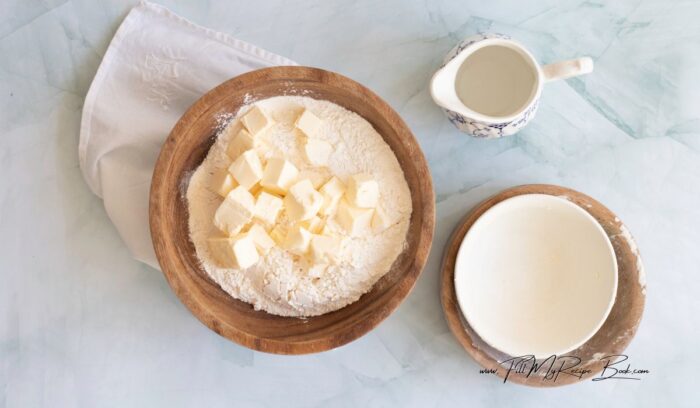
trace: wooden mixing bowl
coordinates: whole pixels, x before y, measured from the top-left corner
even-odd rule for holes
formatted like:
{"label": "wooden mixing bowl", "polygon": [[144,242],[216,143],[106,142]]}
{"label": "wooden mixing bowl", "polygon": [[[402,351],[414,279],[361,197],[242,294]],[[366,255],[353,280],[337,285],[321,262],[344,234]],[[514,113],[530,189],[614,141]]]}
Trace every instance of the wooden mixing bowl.
{"label": "wooden mixing bowl", "polygon": [[[207,93],[191,106],[175,126],[162,147],[153,175],[150,196],[150,228],[155,251],[162,270],[174,292],[197,318],[215,332],[246,347],[265,352],[284,354],[299,354],[319,352],[340,346],[358,338],[376,326],[392,312],[410,292],[424,266],[431,247],[435,221],[434,194],[429,169],[418,143],[405,123],[390,106],[367,88],[339,74],[309,67],[275,67],[258,70],[230,79]],[[413,210],[407,235],[407,245],[388,273],[357,301],[337,311],[319,316],[306,318],[281,317],[253,309],[251,305],[232,298],[217,285],[199,265],[194,246],[189,237],[186,192],[190,176],[203,160],[216,137],[217,119],[221,114],[237,112],[245,103],[280,95],[302,95],[333,102],[359,114],[371,123],[392,149],[403,170],[411,192]]]}

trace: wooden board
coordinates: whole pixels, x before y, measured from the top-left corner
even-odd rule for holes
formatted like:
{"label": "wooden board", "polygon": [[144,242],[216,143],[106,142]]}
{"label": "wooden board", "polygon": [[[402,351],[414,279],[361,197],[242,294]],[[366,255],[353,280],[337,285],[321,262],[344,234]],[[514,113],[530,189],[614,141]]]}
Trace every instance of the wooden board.
{"label": "wooden board", "polygon": [[[392,312],[410,292],[424,266],[431,247],[435,215],[432,181],[426,161],[416,140],[404,122],[392,108],[367,88],[341,75],[319,69],[304,67],[275,67],[254,71],[226,81],[203,96],[180,119],[163,145],[153,176],[150,197],[150,228],[156,254],[163,272],[174,292],[199,320],[220,335],[252,349],[278,354],[298,354],[319,352],[337,347],[358,338],[376,326]],[[403,170],[411,192],[413,211],[407,236],[408,245],[387,274],[376,283],[371,290],[356,302],[332,313],[303,319],[277,316],[254,310],[251,305],[234,299],[213,282],[199,264],[188,232],[188,210],[185,195],[190,175],[201,163],[215,139],[217,116],[223,113],[234,113],[246,103],[279,95],[302,95],[333,102],[359,114],[371,123],[393,150]]]}
{"label": "wooden board", "polygon": [[[582,359],[577,368],[591,371],[580,376],[560,374],[555,379],[546,377],[549,362],[545,362],[544,367],[528,376],[511,372],[507,381],[538,387],[560,386],[584,380],[600,373],[606,361],[603,357],[622,353],[634,336],[641,320],[645,301],[644,272],[637,248],[622,222],[609,210],[591,197],[567,188],[551,185],[524,185],[505,190],[479,204],[467,214],[454,231],[444,251],[441,280],[441,298],[443,310],[451,331],[466,351],[484,368],[497,370],[497,376],[504,378],[512,363],[499,364],[513,357],[499,351],[485,343],[469,325],[460,310],[455,293],[454,272],[456,257],[463,238],[476,220],[486,211],[499,202],[518,195],[529,194],[547,194],[568,199],[590,213],[600,224],[608,235],[615,251],[618,265],[618,286],[615,304],[601,329],[585,344],[567,354]],[[572,365],[576,360],[565,359],[555,363],[554,370],[560,364]],[[525,372],[531,372],[532,362],[522,364]]]}

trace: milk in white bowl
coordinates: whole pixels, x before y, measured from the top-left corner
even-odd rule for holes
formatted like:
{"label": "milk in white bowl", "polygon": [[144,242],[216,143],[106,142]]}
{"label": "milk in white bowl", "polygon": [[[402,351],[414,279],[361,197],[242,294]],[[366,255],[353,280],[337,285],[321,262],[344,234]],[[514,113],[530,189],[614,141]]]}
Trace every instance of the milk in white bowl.
{"label": "milk in white bowl", "polygon": [[456,259],[455,270],[455,289],[460,308],[468,323],[487,344],[511,356],[533,355],[538,358],[564,354],[578,348],[593,336],[604,323],[615,301],[618,279],[617,262],[613,248],[607,235],[596,219],[583,209],[566,199],[544,194],[526,194],[507,199],[491,207],[473,224],[463,239]]}

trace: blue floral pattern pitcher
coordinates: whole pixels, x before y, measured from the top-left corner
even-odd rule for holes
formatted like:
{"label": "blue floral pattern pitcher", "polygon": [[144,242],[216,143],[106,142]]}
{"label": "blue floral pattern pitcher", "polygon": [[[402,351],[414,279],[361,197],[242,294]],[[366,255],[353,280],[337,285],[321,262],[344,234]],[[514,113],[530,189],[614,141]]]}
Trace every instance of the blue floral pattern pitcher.
{"label": "blue floral pattern pitcher", "polygon": [[[440,69],[434,74],[430,85],[431,95],[436,104],[441,107],[449,119],[458,129],[475,137],[484,138],[495,138],[511,135],[522,129],[536,115],[543,84],[548,81],[567,78],[592,72],[593,61],[587,57],[541,66],[529,52],[520,44],[512,40],[509,36],[495,33],[485,33],[466,38],[447,54]],[[459,71],[466,59],[476,51],[489,46],[505,47],[515,51],[526,61],[525,65],[534,79],[531,93],[526,101],[514,111],[504,116],[495,116],[481,113],[465,105],[457,94],[456,85],[459,75],[466,75]]]}

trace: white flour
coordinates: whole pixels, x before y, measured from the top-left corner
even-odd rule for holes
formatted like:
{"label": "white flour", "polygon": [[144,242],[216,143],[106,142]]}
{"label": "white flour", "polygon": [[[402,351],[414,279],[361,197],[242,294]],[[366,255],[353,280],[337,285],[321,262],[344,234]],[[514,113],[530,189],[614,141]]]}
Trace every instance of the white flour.
{"label": "white flour", "polygon": [[[325,122],[317,137],[332,144],[334,149],[326,168],[320,170],[325,178],[335,175],[345,182],[351,175],[363,172],[371,174],[379,185],[381,194],[379,205],[390,218],[392,226],[377,235],[346,239],[340,254],[340,263],[324,269],[303,258],[295,257],[276,246],[254,266],[244,271],[216,267],[207,244],[207,239],[214,231],[213,216],[222,199],[208,189],[212,175],[229,164],[224,148],[241,125],[235,119],[221,132],[202,164],[192,176],[187,190],[190,236],[204,269],[227,293],[270,313],[285,316],[313,316],[336,310],[353,302],[370,290],[374,283],[390,270],[392,264],[404,248],[412,209],[410,191],[396,157],[382,138],[364,118],[333,103],[300,96],[281,96],[256,102],[275,120],[274,127],[261,136],[270,148],[260,152],[263,157],[283,157],[292,162],[304,175],[311,167],[303,157],[299,135],[292,123],[305,107]],[[343,230],[331,219],[327,227],[339,233]],[[248,106],[241,109],[237,116],[248,110]],[[283,215],[278,222],[287,223]]]}

